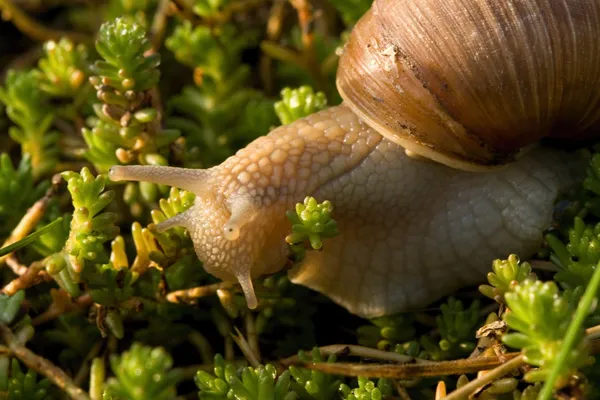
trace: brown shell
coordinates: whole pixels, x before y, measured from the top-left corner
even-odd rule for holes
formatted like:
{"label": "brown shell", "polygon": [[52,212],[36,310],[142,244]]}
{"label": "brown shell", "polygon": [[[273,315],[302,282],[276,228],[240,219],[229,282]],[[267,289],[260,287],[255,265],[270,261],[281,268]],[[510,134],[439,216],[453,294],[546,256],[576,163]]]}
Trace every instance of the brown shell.
{"label": "brown shell", "polygon": [[600,0],[375,0],[374,5],[355,26],[341,58],[337,76],[337,86],[346,103],[363,119],[387,138],[418,154],[461,169],[476,170],[509,162],[525,147],[546,136],[588,137],[600,128]]}

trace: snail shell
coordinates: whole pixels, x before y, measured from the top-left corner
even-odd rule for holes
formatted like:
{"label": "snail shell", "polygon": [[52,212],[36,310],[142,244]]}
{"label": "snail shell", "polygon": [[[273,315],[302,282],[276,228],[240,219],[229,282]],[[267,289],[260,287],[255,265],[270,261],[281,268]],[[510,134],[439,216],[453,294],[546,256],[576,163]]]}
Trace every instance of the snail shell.
{"label": "snail shell", "polygon": [[376,0],[371,8],[355,26],[341,58],[337,75],[338,91],[355,113],[388,139],[415,153],[453,167],[468,170],[480,170],[510,162],[523,149],[547,136],[583,139],[597,132],[600,119],[600,45],[600,1],[590,0]]}

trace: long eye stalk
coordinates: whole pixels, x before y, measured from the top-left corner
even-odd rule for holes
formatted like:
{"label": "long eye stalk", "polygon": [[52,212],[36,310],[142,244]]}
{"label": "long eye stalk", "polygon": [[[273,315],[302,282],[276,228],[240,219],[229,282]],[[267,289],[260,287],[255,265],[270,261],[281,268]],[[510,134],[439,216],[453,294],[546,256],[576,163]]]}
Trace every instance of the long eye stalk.
{"label": "long eye stalk", "polygon": [[134,165],[130,166],[112,166],[109,172],[109,178],[114,181],[140,181],[166,185],[180,188],[197,194],[201,191],[202,185],[209,174],[207,170],[182,168],[163,166],[149,166]]}

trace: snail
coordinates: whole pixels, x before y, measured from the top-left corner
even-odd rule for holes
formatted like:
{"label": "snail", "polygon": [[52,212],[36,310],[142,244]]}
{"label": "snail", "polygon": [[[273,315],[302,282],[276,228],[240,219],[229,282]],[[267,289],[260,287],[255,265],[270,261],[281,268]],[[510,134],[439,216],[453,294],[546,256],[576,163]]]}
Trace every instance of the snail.
{"label": "snail", "polygon": [[181,188],[196,193],[195,204],[187,211],[157,225],[159,232],[179,225],[187,228],[206,271],[221,279],[239,281],[250,309],[258,306],[251,279],[283,269],[288,252],[284,238],[292,228],[284,213],[307,195],[332,202],[341,235],[327,241],[322,252],[308,252],[306,258],[287,272],[292,281],[322,292],[353,313],[365,317],[374,317],[421,307],[461,287],[482,282],[493,260],[515,252],[523,257],[535,254],[552,219],[553,204],[559,193],[582,178],[587,162],[579,153],[537,144],[545,137],[579,140],[589,138],[599,126],[600,116],[600,3],[596,0],[377,0],[354,28],[340,58],[336,83],[344,102],[276,129],[249,144],[219,165],[205,170],[158,166],[113,166],[109,173],[111,180],[147,181]]}

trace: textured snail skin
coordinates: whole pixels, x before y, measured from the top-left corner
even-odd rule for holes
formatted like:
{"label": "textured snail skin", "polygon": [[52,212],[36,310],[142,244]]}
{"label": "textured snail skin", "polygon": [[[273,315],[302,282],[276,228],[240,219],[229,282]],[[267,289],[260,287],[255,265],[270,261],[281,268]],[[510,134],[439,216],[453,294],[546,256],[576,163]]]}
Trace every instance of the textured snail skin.
{"label": "textured snail skin", "polygon": [[464,172],[439,164],[407,157],[403,148],[385,139],[359,119],[347,106],[333,107],[277,129],[253,142],[218,166],[205,170],[147,166],[115,166],[109,171],[112,180],[139,180],[165,184],[193,191],[197,196],[194,206],[184,213],[158,225],[159,231],[182,225],[188,229],[198,255],[207,271],[224,280],[239,280],[251,309],[257,306],[250,278],[280,270],[285,265],[287,249],[284,239],[291,227],[284,214],[307,195],[332,201],[341,234],[325,242],[323,252],[308,252],[306,259],[288,272],[292,281],[322,292],[355,314],[373,317],[420,307],[462,286],[483,282],[493,259],[516,253],[526,258],[539,248],[543,231],[551,224],[554,201],[558,193],[581,178],[587,161],[579,154],[539,147],[529,152],[519,160],[500,169],[484,173]]}

